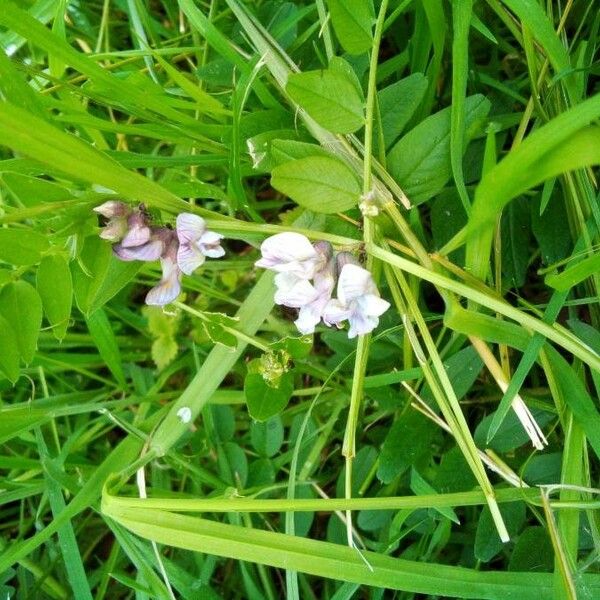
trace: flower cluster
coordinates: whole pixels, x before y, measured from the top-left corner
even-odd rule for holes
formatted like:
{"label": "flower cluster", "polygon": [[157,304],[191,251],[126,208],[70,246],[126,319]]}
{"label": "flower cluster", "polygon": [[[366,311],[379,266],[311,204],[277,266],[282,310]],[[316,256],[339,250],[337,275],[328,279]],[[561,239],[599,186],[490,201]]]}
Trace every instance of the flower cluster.
{"label": "flower cluster", "polygon": [[180,293],[182,274],[189,275],[204,263],[206,257],[219,258],[226,253],[219,243],[223,236],[207,230],[205,220],[194,214],[182,213],[177,216],[175,230],[165,226],[153,226],[149,216],[142,205],[136,208],[132,208],[126,204],[118,201],[109,201],[93,209],[107,220],[99,236],[113,243],[113,252],[122,261],[150,261],[161,260],[162,278],[158,285],[149,291],[145,300],[147,304],[163,306],[175,300]]}
{"label": "flower cluster", "polygon": [[[330,243],[321,241],[313,244],[303,235],[291,231],[268,237],[261,246],[262,258],[254,264],[276,272],[275,280],[276,290],[274,299],[277,304],[299,309],[298,319],[294,322],[302,334],[313,333],[317,324],[322,320],[328,326],[335,325],[339,327],[346,320],[349,324],[348,338],[352,338],[372,331],[378,324],[379,318],[390,306],[388,302],[380,298],[377,288],[370,273],[359,265],[355,258],[348,252],[340,252],[335,257]],[[337,298],[331,298],[337,282]]]}

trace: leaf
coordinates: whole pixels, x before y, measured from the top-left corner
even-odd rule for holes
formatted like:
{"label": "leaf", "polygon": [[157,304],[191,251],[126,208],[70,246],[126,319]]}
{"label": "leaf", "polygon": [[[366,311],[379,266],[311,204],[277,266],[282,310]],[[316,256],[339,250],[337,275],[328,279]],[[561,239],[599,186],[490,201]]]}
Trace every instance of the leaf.
{"label": "leaf", "polygon": [[51,202],[67,200],[73,197],[71,192],[65,188],[55,183],[34,177],[29,176],[16,173],[7,172],[2,175],[3,182],[16,198],[26,206],[33,206],[43,202]]}
{"label": "leaf", "polygon": [[345,51],[351,54],[362,54],[371,48],[373,41],[371,29],[374,21],[374,10],[372,0],[327,0],[333,27],[337,37]]}
{"label": "leaf", "polygon": [[76,301],[79,308],[84,315],[88,316],[100,308],[113,297],[126,285],[131,281],[141,267],[141,263],[136,261],[130,262],[124,262],[115,258],[112,253],[111,246],[96,236],[89,236],[85,240],[80,256],[83,267],[75,262],[73,268],[73,281]]}
{"label": "leaf", "polygon": [[[498,536],[489,508],[486,506],[482,510],[477,526],[474,549],[475,557],[482,562],[488,562],[498,554],[502,549],[504,544]],[[500,505],[500,511],[505,522],[511,538],[516,535],[525,521],[526,513],[525,505],[522,501]]]}
{"label": "leaf", "polygon": [[391,427],[385,439],[381,453],[377,474],[378,479],[386,484],[391,482],[394,478],[403,473],[414,465],[430,451],[432,443],[437,433],[435,426],[419,413],[409,412],[402,415]]}
{"label": "leaf", "polygon": [[36,286],[41,299],[45,315],[52,328],[52,333],[58,340],[62,340],[65,336],[68,325],[72,307],[73,288],[71,272],[66,260],[61,255],[51,255],[43,258],[38,268],[36,278]]}
{"label": "leaf", "polygon": [[272,157],[275,167],[292,160],[312,157],[316,156],[329,157],[333,156],[320,146],[315,144],[293,140],[277,139],[272,142],[271,149]]}
{"label": "leaf", "polygon": [[541,526],[529,526],[520,535],[517,540],[509,561],[508,570],[522,572],[552,572],[554,568],[554,550],[546,529]]}
{"label": "leaf", "polygon": [[284,438],[284,431],[282,422],[279,416],[275,416],[264,422],[253,422],[250,429],[251,441],[252,445],[259,455],[269,458],[275,455],[282,446]]}
{"label": "leaf", "polygon": [[14,384],[19,377],[19,350],[15,333],[8,321],[0,314],[0,371]]}
{"label": "leaf", "polygon": [[244,391],[249,412],[251,417],[258,421],[265,421],[281,412],[287,405],[294,390],[294,382],[293,374],[289,372],[282,374],[276,387],[269,386],[261,373],[249,373],[246,377],[244,383]]}
{"label": "leaf", "polygon": [[505,287],[520,287],[524,284],[531,254],[530,249],[530,219],[528,202],[523,198],[519,198],[510,204],[502,216],[501,226],[502,272]]}
{"label": "leaf", "polygon": [[159,371],[162,370],[172,362],[176,358],[178,351],[178,344],[174,338],[165,336],[160,336],[154,340],[151,347],[151,353],[152,359]]}
{"label": "leaf", "polygon": [[25,266],[37,263],[41,260],[42,253],[50,247],[47,238],[38,232],[27,229],[20,229],[6,228],[0,230],[0,260],[17,266]]}
{"label": "leaf", "polygon": [[355,132],[364,125],[364,98],[354,73],[338,64],[335,68],[331,67],[325,70],[309,71],[291,74],[285,89],[294,102],[301,106],[319,125],[332,132],[347,134]]}
{"label": "leaf", "polygon": [[0,292],[0,313],[10,324],[15,335],[20,356],[27,365],[32,361],[37,347],[37,342],[41,326],[42,314],[42,302],[38,293],[34,287],[22,280],[6,284]]}
{"label": "leaf", "polygon": [[119,347],[110,322],[103,309],[98,309],[86,317],[86,321],[88,329],[99,352],[106,365],[117,381],[122,387],[126,387],[126,384]]}
{"label": "leaf", "polygon": [[271,182],[274,187],[291,198],[301,206],[320,213],[332,213],[345,211],[358,205],[361,189],[354,173],[345,163],[332,157],[320,157],[315,156],[287,162],[273,169]]}
{"label": "leaf", "polygon": [[422,100],[427,89],[427,80],[423,74],[415,73],[394,83],[381,90],[378,94],[378,101],[381,118],[381,126],[387,150],[393,144],[415,112]]}
{"label": "leaf", "polygon": [[[450,153],[451,110],[449,107],[428,117],[399,140],[390,151],[388,157],[388,167],[390,172],[408,196],[413,204],[419,204],[428,200],[440,192],[452,175]],[[465,128],[467,132],[480,120],[486,116],[490,108],[490,103],[483,95],[475,95],[467,98],[465,102]]]}

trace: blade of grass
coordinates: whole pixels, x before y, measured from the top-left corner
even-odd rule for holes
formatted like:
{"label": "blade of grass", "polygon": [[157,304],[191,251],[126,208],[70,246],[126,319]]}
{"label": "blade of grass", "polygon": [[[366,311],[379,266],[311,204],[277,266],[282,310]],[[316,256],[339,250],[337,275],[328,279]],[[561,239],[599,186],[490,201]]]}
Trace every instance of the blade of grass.
{"label": "blade of grass", "polygon": [[[368,585],[432,595],[498,600],[513,596],[525,600],[550,600],[553,596],[551,574],[487,572],[387,557],[373,552],[363,551],[364,561],[355,550],[326,542],[320,542],[267,531],[254,530],[171,513],[164,511],[105,507],[108,516],[140,536],[162,543],[179,547],[282,568],[292,568],[309,574]],[[600,589],[600,578],[596,575],[583,575],[582,582],[592,590]]]}
{"label": "blade of grass", "polygon": [[461,2],[452,2],[453,39],[452,50],[452,95],[450,141],[450,149],[452,169],[455,183],[465,211],[468,216],[470,212],[471,204],[464,181],[463,168],[463,151],[465,140],[465,104],[468,70],[469,33],[472,14],[472,0],[465,0]]}

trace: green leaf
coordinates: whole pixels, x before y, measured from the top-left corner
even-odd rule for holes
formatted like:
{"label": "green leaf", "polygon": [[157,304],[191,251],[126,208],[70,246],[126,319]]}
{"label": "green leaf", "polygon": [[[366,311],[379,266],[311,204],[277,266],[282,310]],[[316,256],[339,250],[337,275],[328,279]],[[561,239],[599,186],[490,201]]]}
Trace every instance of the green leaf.
{"label": "green leaf", "polygon": [[76,301],[79,308],[84,315],[88,316],[100,308],[113,297],[126,285],[131,281],[141,267],[141,263],[137,261],[129,262],[120,261],[113,256],[110,245],[96,236],[89,236],[85,241],[80,256],[80,260],[82,264],[74,263],[73,270],[73,281]]}
{"label": "green leaf", "polygon": [[532,526],[526,528],[520,535],[517,540],[509,561],[508,570],[515,572],[552,572],[554,568],[554,549],[551,542],[546,528],[539,526]]}
{"label": "green leaf", "polygon": [[371,28],[374,21],[374,9],[372,0],[327,0],[328,5],[334,30],[344,50],[350,54],[362,54],[371,48],[373,41]]}
{"label": "green leaf", "polygon": [[19,266],[24,266],[34,264],[40,261],[43,252],[49,248],[49,244],[47,238],[38,232],[27,229],[6,229],[0,229],[0,261]]}
{"label": "green leaf", "polygon": [[38,293],[34,287],[22,280],[6,284],[0,292],[0,314],[10,323],[15,335],[20,356],[27,365],[32,361],[37,347],[37,341],[41,327],[42,313],[42,302]]}
{"label": "green leaf", "polygon": [[272,142],[271,149],[272,157],[275,167],[295,159],[300,159],[318,156],[327,157],[333,156],[320,146],[315,144],[293,140],[281,139],[277,139]]}
{"label": "green leaf", "polygon": [[284,439],[284,431],[282,422],[279,416],[275,416],[264,422],[253,422],[250,429],[251,441],[252,445],[259,455],[266,457],[273,457],[280,449]]}
{"label": "green leaf", "polygon": [[16,336],[14,331],[8,321],[0,314],[0,371],[14,384],[19,377],[19,350]]}
{"label": "green leaf", "polygon": [[[474,549],[475,557],[482,562],[488,562],[498,554],[502,549],[504,544],[498,536],[489,508],[486,506],[482,510],[477,526]],[[522,501],[513,503],[505,504],[500,505],[500,511],[506,524],[511,538],[516,535],[525,521],[526,513],[525,505]]]}
{"label": "green leaf", "polygon": [[361,189],[354,173],[345,163],[332,157],[309,157],[287,162],[273,169],[272,176],[272,185],[278,190],[290,197],[301,206],[320,213],[332,213],[345,211],[358,205]]}
{"label": "green leaf", "polygon": [[[450,147],[451,115],[451,108],[449,107],[428,117],[399,140],[390,151],[388,158],[388,169],[414,205],[428,200],[441,191],[452,175]],[[486,116],[490,108],[490,102],[481,95],[474,95],[467,98],[465,102],[465,127],[468,139],[469,129],[473,128],[477,122]]]}
{"label": "green leaf", "polygon": [[523,198],[518,198],[507,207],[502,216],[501,226],[502,274],[505,287],[520,287],[524,284],[531,254],[530,247],[531,236],[530,231],[530,210],[527,201]]}
{"label": "green leaf", "polygon": [[61,255],[51,255],[43,258],[38,268],[36,278],[36,286],[41,299],[45,315],[52,328],[53,335],[60,341],[64,338],[68,325],[72,307],[73,287],[71,273],[67,262]]}
{"label": "green leaf", "polygon": [[382,89],[378,94],[378,103],[381,116],[381,126],[387,150],[393,144],[415,112],[424,97],[427,87],[427,80],[423,74],[415,73]]}
{"label": "green leaf", "polygon": [[53,202],[66,200],[72,198],[71,192],[65,188],[55,183],[34,177],[29,176],[16,173],[7,172],[2,175],[2,180],[6,186],[18,200],[28,207],[36,205],[42,202]]}
{"label": "green leaf", "polygon": [[347,134],[355,132],[364,125],[364,98],[355,76],[353,72],[338,64],[325,70],[309,71],[290,75],[286,87],[286,91],[295,103],[299,105],[320,125],[331,132]]}
{"label": "green leaf", "polygon": [[117,381],[122,387],[126,386],[125,376],[122,367],[122,362],[119,347],[110,322],[103,309],[97,309],[86,318],[87,327],[98,350],[102,358]]}
{"label": "green leaf", "polygon": [[278,384],[274,386],[269,385],[265,380],[262,374],[258,373],[249,373],[246,377],[244,383],[244,391],[249,412],[251,417],[258,421],[265,421],[281,412],[287,405],[294,390],[294,382],[293,374],[289,372],[283,374],[279,379]]}
{"label": "green leaf", "polygon": [[431,450],[431,445],[437,433],[435,426],[427,419],[418,413],[414,412],[409,412],[402,415],[391,427],[385,439],[381,453],[377,474],[378,479],[386,484],[391,482],[394,478],[403,473],[420,460]]}

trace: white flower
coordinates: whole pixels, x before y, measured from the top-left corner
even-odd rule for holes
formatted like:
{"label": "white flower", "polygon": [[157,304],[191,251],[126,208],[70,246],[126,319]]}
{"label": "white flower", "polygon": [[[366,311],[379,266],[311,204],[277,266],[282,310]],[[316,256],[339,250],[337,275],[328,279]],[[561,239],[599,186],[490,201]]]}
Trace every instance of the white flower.
{"label": "white flower", "polygon": [[300,279],[308,280],[314,277],[315,273],[323,267],[326,261],[326,257],[314,247],[304,235],[293,232],[285,232],[268,237],[261,245],[262,258],[255,263],[256,266],[272,270],[281,273],[289,273]]}
{"label": "white flower", "polygon": [[325,268],[315,274],[312,299],[301,306],[295,325],[300,332],[305,335],[314,333],[315,327],[320,321],[326,307],[330,301],[335,285],[335,268],[334,261],[330,260]]}
{"label": "white flower", "polygon": [[329,325],[338,325],[343,321],[348,320],[350,327],[347,337],[352,338],[371,332],[378,324],[379,318],[391,305],[379,297],[379,293],[370,273],[356,264],[347,263],[342,266],[337,285],[337,299],[330,300],[324,310],[323,315],[324,322]]}
{"label": "white flower", "polygon": [[176,223],[176,230],[180,245],[177,254],[177,263],[182,272],[189,275],[204,263],[206,257],[215,258],[221,257],[225,254],[225,250],[220,246],[220,241],[224,236],[206,229],[206,224],[203,218],[190,213],[182,213],[177,216]]}

